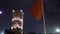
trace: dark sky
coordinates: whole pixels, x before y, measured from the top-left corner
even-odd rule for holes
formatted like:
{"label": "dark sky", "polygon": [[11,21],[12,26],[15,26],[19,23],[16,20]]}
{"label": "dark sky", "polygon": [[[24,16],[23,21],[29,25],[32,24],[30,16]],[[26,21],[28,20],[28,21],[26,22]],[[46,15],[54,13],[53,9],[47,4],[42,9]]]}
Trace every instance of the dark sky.
{"label": "dark sky", "polygon": [[[12,17],[11,12],[12,14],[11,10],[13,9],[17,9],[15,10],[19,9],[23,9],[24,11],[24,31],[25,33],[30,32],[35,32],[40,33],[38,32],[43,32],[43,18],[42,18],[38,21],[36,21],[36,20],[29,12],[30,7],[34,4],[35,0],[0,0],[0,11],[4,12],[1,14],[0,15],[0,32],[2,32],[2,31],[11,27],[11,19]],[[46,25],[47,33],[50,32],[55,32],[56,27],[57,28],[60,28],[59,25],[60,27],[60,0],[43,0],[44,9],[45,19]]]}

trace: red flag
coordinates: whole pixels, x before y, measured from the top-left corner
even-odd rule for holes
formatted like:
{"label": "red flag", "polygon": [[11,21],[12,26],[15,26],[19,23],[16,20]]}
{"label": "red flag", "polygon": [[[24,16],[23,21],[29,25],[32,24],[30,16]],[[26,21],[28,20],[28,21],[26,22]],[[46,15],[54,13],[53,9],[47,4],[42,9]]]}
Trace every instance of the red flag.
{"label": "red flag", "polygon": [[43,13],[42,8],[42,0],[36,0],[36,1],[33,5],[30,10],[30,12],[38,21],[42,16],[42,11]]}

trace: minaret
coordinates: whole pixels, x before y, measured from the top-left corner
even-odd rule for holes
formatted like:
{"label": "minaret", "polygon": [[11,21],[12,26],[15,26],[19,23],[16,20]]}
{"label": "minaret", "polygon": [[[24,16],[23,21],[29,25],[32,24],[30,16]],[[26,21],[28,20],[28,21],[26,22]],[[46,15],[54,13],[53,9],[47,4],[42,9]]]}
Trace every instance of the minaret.
{"label": "minaret", "polygon": [[24,16],[23,10],[12,10],[12,24],[11,28],[12,30],[14,29],[21,28],[19,29],[23,30],[23,14]]}

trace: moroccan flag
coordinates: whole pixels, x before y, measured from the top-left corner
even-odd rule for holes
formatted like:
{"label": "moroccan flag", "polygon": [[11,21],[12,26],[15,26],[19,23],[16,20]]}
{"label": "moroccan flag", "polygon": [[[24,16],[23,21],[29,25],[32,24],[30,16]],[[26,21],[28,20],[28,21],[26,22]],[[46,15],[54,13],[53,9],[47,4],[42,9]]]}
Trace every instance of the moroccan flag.
{"label": "moroccan flag", "polygon": [[38,21],[42,16],[43,9],[42,4],[42,0],[36,0],[36,1],[32,6],[30,9],[30,12]]}

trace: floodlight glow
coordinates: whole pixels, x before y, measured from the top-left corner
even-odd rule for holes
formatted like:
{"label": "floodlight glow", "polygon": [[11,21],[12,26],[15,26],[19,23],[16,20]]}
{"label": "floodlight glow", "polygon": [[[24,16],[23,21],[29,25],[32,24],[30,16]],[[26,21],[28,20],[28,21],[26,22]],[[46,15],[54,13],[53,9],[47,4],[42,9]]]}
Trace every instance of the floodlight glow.
{"label": "floodlight glow", "polygon": [[60,28],[59,30],[57,27],[56,32],[60,32]]}
{"label": "floodlight glow", "polygon": [[12,12],[15,12],[15,10],[12,10]]}
{"label": "floodlight glow", "polygon": [[20,10],[20,12],[23,12],[23,10]]}
{"label": "floodlight glow", "polygon": [[2,14],[2,11],[0,11],[0,14]]}
{"label": "floodlight glow", "polygon": [[4,32],[0,33],[3,34],[4,34]]}

